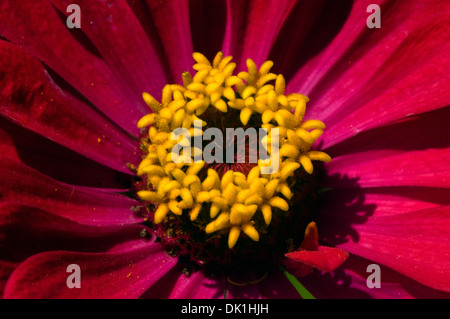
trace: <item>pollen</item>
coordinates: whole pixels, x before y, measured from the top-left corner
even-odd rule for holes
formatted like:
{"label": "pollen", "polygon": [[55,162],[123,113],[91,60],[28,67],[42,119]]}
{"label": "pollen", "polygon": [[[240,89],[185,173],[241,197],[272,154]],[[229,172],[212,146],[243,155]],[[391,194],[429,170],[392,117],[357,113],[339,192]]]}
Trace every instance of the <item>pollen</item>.
{"label": "pollen", "polygon": [[[299,93],[286,94],[286,84],[283,76],[270,72],[274,62],[266,61],[258,68],[253,60],[247,59],[247,71],[235,73],[236,63],[232,62],[232,57],[219,52],[211,62],[202,54],[197,52],[193,54],[195,75],[185,71],[181,76],[182,84],[168,84],[163,88],[161,103],[148,93],[143,93],[143,99],[151,111],[139,120],[137,125],[146,135],[141,144],[144,155],[137,169],[137,174],[142,176],[146,183],[137,194],[141,199],[154,205],[152,222],[156,225],[162,225],[173,234],[186,233],[186,229],[198,229],[203,235],[202,240],[225,240],[229,250],[233,249],[243,237],[257,243],[265,235],[275,216],[282,217],[288,214],[295,196],[292,187],[296,182],[294,175],[300,171],[313,175],[315,161],[331,162],[329,154],[311,148],[326,128],[324,123],[315,119],[304,120],[308,97]],[[215,126],[213,120],[224,116],[233,111],[241,127],[265,128],[267,135],[261,140],[270,159],[261,159],[247,173],[230,169],[224,173],[216,171],[213,166],[203,160],[194,160],[204,151],[198,147],[192,147],[190,151],[183,152],[176,162],[172,155],[172,149],[177,145],[192,145],[189,139],[203,135],[205,128]],[[264,170],[275,159],[279,164],[279,171],[269,174]],[[173,138],[173,131],[180,128],[185,129],[190,135]],[[183,230],[177,229],[178,225],[186,225]],[[201,127],[193,126],[200,121]]]}

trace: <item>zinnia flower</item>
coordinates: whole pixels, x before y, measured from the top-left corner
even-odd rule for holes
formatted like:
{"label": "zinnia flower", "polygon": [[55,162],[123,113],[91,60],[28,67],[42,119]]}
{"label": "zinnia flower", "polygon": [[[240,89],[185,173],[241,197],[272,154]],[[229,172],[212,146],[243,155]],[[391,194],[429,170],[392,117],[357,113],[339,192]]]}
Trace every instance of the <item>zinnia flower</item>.
{"label": "zinnia flower", "polygon": [[[0,191],[0,290],[5,298],[294,298],[313,296],[320,298],[414,298],[449,297],[450,285],[450,192],[449,87],[450,7],[447,1],[156,1],[76,1],[81,9],[81,28],[68,29],[66,22],[70,0],[4,0],[0,2],[0,147],[1,174]],[[280,173],[268,176],[259,171],[267,164],[175,164],[170,156],[170,133],[180,126],[199,137],[203,127],[280,128]],[[368,5],[374,2],[381,6],[381,28],[369,29],[366,23]],[[81,288],[67,287],[72,265],[80,266]],[[380,267],[379,289],[367,285],[371,264]],[[202,123],[197,132],[192,122]]]}

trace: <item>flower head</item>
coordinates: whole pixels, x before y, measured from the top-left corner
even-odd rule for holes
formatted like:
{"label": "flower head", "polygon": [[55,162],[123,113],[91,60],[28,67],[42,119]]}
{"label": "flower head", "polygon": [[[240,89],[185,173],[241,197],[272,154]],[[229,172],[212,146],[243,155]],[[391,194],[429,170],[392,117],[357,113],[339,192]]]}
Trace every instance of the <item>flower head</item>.
{"label": "flower head", "polygon": [[[81,29],[69,29],[67,23],[69,0],[0,1],[0,184],[0,290],[4,298],[207,298],[238,297],[299,298],[306,287],[315,297],[397,297],[447,297],[450,290],[449,263],[449,139],[449,7],[447,1],[281,1],[77,1],[81,9]],[[231,148],[222,143],[211,144],[211,128],[262,132],[263,156],[252,162],[251,138],[247,136]],[[376,2],[382,11],[381,29],[370,29],[366,23],[368,5]],[[381,288],[371,289],[367,284],[369,264],[381,267]],[[82,287],[70,289],[67,284],[69,265],[80,266]],[[263,170],[278,162],[279,166],[274,174]],[[215,162],[221,155],[234,161]]]}
{"label": "flower head", "polygon": [[[312,160],[331,161],[326,153],[310,150],[312,145],[322,134],[325,124],[317,120],[303,121],[308,97],[297,93],[285,95],[285,81],[283,76],[270,73],[273,61],[265,61],[258,70],[251,58],[247,60],[248,71],[233,75],[236,65],[231,56],[225,57],[220,51],[211,62],[201,53],[194,53],[196,75],[183,72],[183,85],[166,85],[163,90],[161,104],[148,93],[143,94],[144,99],[153,112],[143,117],[137,124],[141,129],[151,125],[142,147],[146,155],[138,166],[137,174],[146,176],[145,188],[137,193],[140,198],[155,204],[150,210],[154,210],[153,223],[159,226],[158,232],[172,244],[177,243],[182,252],[203,263],[214,260],[220,263],[250,255],[254,262],[258,260],[273,260],[276,256],[267,253],[274,243],[287,242],[303,237],[301,229],[292,229],[279,238],[281,233],[278,228],[287,230],[286,226],[305,214],[290,208],[289,202],[300,201],[300,190],[306,190],[307,177],[295,172],[302,167],[303,174],[313,174]],[[195,141],[192,148],[192,139],[201,139],[208,129],[217,129],[226,126],[236,127],[241,126],[247,129],[263,129],[267,133],[261,140],[268,158],[241,162],[234,154],[234,136],[223,144],[215,140],[214,155],[227,151],[227,164],[219,158],[219,164],[214,162],[215,156],[202,159],[204,149],[202,141]],[[234,248],[242,232],[255,242],[260,242],[260,234],[266,237],[260,245],[245,244],[231,253],[227,250]],[[240,149],[250,157],[258,153],[254,146],[257,142],[249,136],[248,143],[242,137]],[[227,236],[227,249],[220,241],[223,236]],[[277,252],[281,258],[291,247],[286,246],[285,251]],[[181,144],[178,155],[172,150]],[[186,135],[173,133],[178,130],[183,131]],[[269,227],[274,216],[275,226]]]}

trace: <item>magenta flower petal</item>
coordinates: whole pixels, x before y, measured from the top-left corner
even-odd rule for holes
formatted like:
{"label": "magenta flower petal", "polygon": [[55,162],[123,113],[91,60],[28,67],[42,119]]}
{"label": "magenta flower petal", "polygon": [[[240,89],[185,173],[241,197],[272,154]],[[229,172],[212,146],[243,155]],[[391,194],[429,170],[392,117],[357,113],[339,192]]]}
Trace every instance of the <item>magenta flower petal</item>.
{"label": "magenta flower petal", "polygon": [[[82,1],[76,2],[84,9],[81,18],[82,30],[101,55],[114,75],[121,80],[122,89],[129,96],[140,97],[143,91],[160,92],[167,81],[164,71],[161,67],[157,51],[137,18],[125,0],[114,1],[105,6],[102,2]],[[67,7],[74,2],[70,0],[50,0],[61,12],[65,12]],[[135,107],[143,105],[139,103]]]}
{"label": "magenta flower petal", "polygon": [[[321,240],[325,240],[326,245],[336,245],[335,236],[329,236],[340,229],[340,233],[345,234],[346,225],[361,224],[371,217],[375,218],[389,216],[398,215],[414,211],[436,208],[443,206],[450,205],[450,189],[441,189],[422,187],[381,187],[364,189],[364,193],[360,190],[348,188],[341,188],[332,190],[323,194],[321,200],[323,204],[320,208],[319,219],[320,217],[320,230]],[[348,231],[348,235],[356,236],[355,231]],[[336,215],[336,211],[341,212]]]}
{"label": "magenta flower petal", "polygon": [[[361,131],[387,123],[410,115],[417,114],[446,106],[449,99],[448,85],[449,81],[442,66],[448,65],[449,37],[447,31],[449,18],[448,13],[432,14],[437,8],[418,5],[403,11],[395,11],[410,15],[409,23],[391,29],[383,27],[376,35],[380,38],[361,43],[353,43],[359,49],[351,50],[348,56],[344,56],[328,75],[309,95],[312,101],[310,111],[306,116],[314,118],[320,115],[329,128],[323,146],[334,144]],[[427,15],[427,20],[418,18]],[[383,30],[390,30],[384,35]],[[426,15],[423,10],[430,12]],[[392,105],[397,106],[393,110]]]}
{"label": "magenta flower petal", "polygon": [[[176,264],[177,259],[169,257],[160,244],[156,243],[150,243],[141,247],[107,253],[83,253],[59,251],[38,254],[28,259],[13,272],[6,286],[4,294],[5,298],[87,298],[91,299],[104,298],[136,298],[141,295]],[[66,281],[69,275],[66,271],[67,267],[72,264],[80,265],[81,272],[81,288],[67,288]]]}
{"label": "magenta flower petal", "polygon": [[317,251],[301,250],[286,254],[286,258],[287,257],[292,260],[318,269],[327,272],[332,271],[341,266],[343,262],[347,259],[348,253],[342,249],[331,247],[323,246],[319,246]]}
{"label": "magenta flower petal", "polygon": [[19,162],[21,162],[21,160],[18,154],[18,151],[13,139],[11,137],[3,128],[9,124],[10,124],[9,121],[2,119],[1,123],[7,125],[2,125],[2,129],[0,129],[0,146],[1,156],[3,159],[7,159]]}
{"label": "magenta flower petal", "polygon": [[[246,70],[246,59],[251,58],[257,65],[261,65],[268,57],[272,46],[275,42],[278,33],[283,23],[294,6],[294,2],[282,0],[284,1],[247,1],[227,1],[227,28],[223,45],[224,54],[234,55],[237,65],[237,69],[242,70]],[[241,41],[244,36],[247,41]]]}
{"label": "magenta flower petal", "polygon": [[141,298],[150,299],[220,299],[224,297],[226,286],[225,278],[222,277],[206,275],[203,271],[197,271],[188,275],[182,274],[180,267],[175,267],[163,277],[148,291]]}
{"label": "magenta flower petal", "polygon": [[129,244],[133,242],[137,243],[144,241],[138,236],[145,227],[136,225],[91,226],[83,225],[53,214],[46,212],[34,207],[11,202],[1,202],[0,207],[0,227],[2,234],[0,248],[0,287],[2,291],[7,279],[16,267],[27,258],[38,253],[55,250],[64,250],[88,252],[102,252],[121,247],[125,241]]}
{"label": "magenta flower petal", "polygon": [[[272,47],[269,59],[275,62],[274,71],[283,74],[290,88],[293,76],[298,80],[298,75],[301,71],[303,78],[299,81],[299,85],[305,84],[309,83],[310,77],[315,75],[302,72],[309,64],[324,52],[338,33],[341,37],[345,29],[345,22],[348,20],[358,21],[353,17],[349,17],[350,12],[358,14],[364,19],[363,14],[367,8],[357,8],[352,11],[352,7],[358,7],[362,1],[355,3],[351,1],[296,1],[293,7],[278,33],[276,41]],[[314,74],[320,73],[322,67],[326,70],[328,62],[334,61],[335,56],[333,55],[323,62],[320,67],[310,68],[309,71]],[[344,40],[351,39],[356,36],[355,26],[353,26],[351,34],[346,36]],[[300,90],[294,86],[296,92],[310,92],[305,89]],[[335,52],[337,58],[339,52]]]}
{"label": "magenta flower petal", "polygon": [[406,213],[398,215],[369,218],[365,223],[353,226],[359,234],[358,242],[350,241],[339,246],[352,253],[385,265],[419,282],[436,289],[450,291],[450,274],[448,270],[449,257],[448,250],[450,243],[450,236],[448,236],[448,230],[450,226],[450,219],[448,213],[450,209],[449,205],[441,207]]}
{"label": "magenta flower petal", "polygon": [[297,277],[302,277],[311,273],[314,268],[327,272],[333,271],[341,266],[349,256],[347,252],[338,248],[319,245],[319,235],[316,223],[311,221],[306,228],[303,240],[300,246],[297,250],[285,254],[286,259],[282,261],[285,268],[293,275]]}
{"label": "magenta flower petal", "polygon": [[[148,108],[142,100],[140,95],[129,95],[126,86],[98,55],[96,50],[83,34],[78,33],[67,28],[65,21],[61,19],[56,10],[49,2],[39,2],[24,0],[19,6],[9,1],[2,2],[0,9],[0,34],[41,60],[116,123],[129,132],[138,133],[136,123],[139,117],[143,116]],[[88,28],[88,23],[84,27]]]}
{"label": "magenta flower petal", "polygon": [[297,299],[301,298],[299,294],[281,271],[274,270],[269,273],[265,279],[257,283],[252,283],[242,286],[228,284],[227,298],[230,299]]}
{"label": "magenta flower petal", "polygon": [[[13,123],[4,118],[0,118],[0,148],[2,152],[2,157],[9,158],[15,160],[33,168],[44,174],[57,180],[68,184],[92,187],[106,187],[109,191],[126,192],[131,184],[131,176],[102,165],[62,146]],[[78,173],[82,170],[83,174]]]}
{"label": "magenta flower petal", "polygon": [[[359,186],[367,187],[380,186],[388,187],[397,186],[411,186],[448,187],[449,183],[450,165],[443,159],[447,157],[450,150],[446,132],[449,132],[447,119],[450,115],[450,107],[426,113],[417,116],[411,117],[406,121],[370,130],[328,149],[329,153],[334,159],[329,165],[329,176],[338,173],[342,175],[346,174],[349,181],[357,177]],[[328,183],[333,187],[348,187],[344,181],[330,178]]]}
{"label": "magenta flower petal", "polygon": [[20,202],[21,204],[35,206],[54,214],[81,223],[92,225],[115,225],[132,224],[144,221],[129,209],[138,204],[138,202],[122,195],[116,194],[101,190],[77,186],[73,186],[58,182],[24,165],[8,159],[0,159],[0,163],[3,168],[0,172],[0,178],[2,182],[0,185],[0,192],[2,195],[2,201]]}
{"label": "magenta flower petal", "polygon": [[0,260],[0,295],[3,296],[5,286],[8,279],[17,266],[17,263]]}
{"label": "magenta flower petal", "polygon": [[[450,148],[443,149],[432,149],[404,152],[396,150],[388,150],[370,151],[356,155],[355,154],[337,157],[330,163],[328,171],[330,175],[337,174],[345,174],[349,179],[358,178],[358,184],[363,187],[398,186],[448,187],[450,179],[450,162],[442,159],[449,158],[450,154]],[[339,185],[332,184],[333,187],[339,187]]]}
{"label": "magenta flower petal", "polygon": [[125,241],[130,243],[134,240],[137,242],[144,240],[139,237],[140,232],[146,227],[138,225],[131,225],[93,226],[81,224],[65,218],[55,215],[34,207],[12,202],[2,202],[0,205],[0,227],[4,235],[0,249],[0,259],[13,262],[20,262],[33,255],[41,252],[57,250],[64,250],[84,252],[104,252],[121,245]]}
{"label": "magenta flower petal", "polygon": [[[164,52],[164,56],[170,70],[170,83],[181,83],[181,74],[187,70],[191,71],[193,46],[192,40],[190,20],[190,11],[189,6],[192,2],[185,0],[180,1],[129,1],[129,6],[135,6],[135,13],[138,17],[142,16],[141,22],[146,28],[147,33],[150,33],[150,38],[157,38],[162,45],[162,49]],[[167,23],[167,21],[176,21],[176,23]],[[155,26],[157,31],[155,33]]]}
{"label": "magenta flower petal", "polygon": [[384,216],[395,215],[415,211],[450,205],[450,189],[445,189],[421,187],[392,187],[368,189],[365,194],[365,205],[371,205],[375,207],[374,216]]}
{"label": "magenta flower petal", "polygon": [[[318,54],[306,62],[303,66],[288,83],[288,92],[303,92],[308,95],[314,88],[340,60],[344,54],[348,52],[351,46],[364,31],[369,32],[366,25],[362,23],[367,17],[366,9],[368,5],[376,2],[368,0],[369,1],[354,1],[348,16],[344,24],[336,37]],[[379,4],[387,2],[388,0],[383,1],[375,1]],[[310,14],[305,9],[306,14]],[[296,30],[298,33],[302,30]]]}
{"label": "magenta flower petal", "polygon": [[302,278],[302,283],[312,295],[319,299],[388,299],[394,298],[397,299],[405,299],[412,298],[411,295],[406,292],[402,289],[401,285],[397,284],[382,283],[382,289],[371,289],[367,288],[366,279],[370,274],[366,273],[365,277],[366,278],[344,268],[334,273],[314,273],[307,277]]}
{"label": "magenta flower petal", "polygon": [[197,271],[188,277],[183,274],[179,275],[178,279],[171,292],[168,298],[173,299],[202,299],[223,298],[224,281],[216,278],[206,277],[201,271]]}
{"label": "magenta flower petal", "polygon": [[129,173],[126,163],[136,161],[138,157],[136,153],[136,145],[133,139],[103,116],[86,104],[73,96],[68,91],[64,92],[55,84],[40,62],[17,47],[5,41],[0,41],[0,52],[2,56],[0,67],[4,72],[3,80],[5,84],[0,88],[0,113],[27,128],[98,162],[118,170]]}
{"label": "magenta flower petal", "polygon": [[440,298],[450,298],[449,293],[442,292],[422,285],[380,264],[381,280],[379,288],[369,288],[366,281],[373,271],[367,271],[367,267],[375,262],[355,256],[350,256],[343,267],[331,273],[315,272],[309,276],[302,278],[302,284],[316,297],[322,299],[343,299],[347,298],[362,299],[372,298],[381,299]]}
{"label": "magenta flower petal", "polygon": [[[80,1],[82,29],[68,29],[66,23],[68,0],[5,2],[0,3],[0,64],[2,84],[0,91],[0,291],[5,298],[297,298],[301,297],[282,268],[295,276],[316,298],[450,298],[449,248],[450,176],[449,112],[450,8],[448,1],[436,0],[411,3],[392,0],[378,0],[382,13],[382,29],[369,29],[366,24],[368,0],[339,2],[321,1],[312,3],[297,0],[265,1],[154,0]],[[149,202],[163,202],[154,213],[153,204],[133,200],[130,169],[141,160],[136,136],[146,133],[136,127],[137,120],[150,111],[141,98],[144,90],[160,100],[162,87],[167,83],[181,83],[180,72],[192,70],[192,51],[199,51],[211,60],[218,50],[234,56],[238,71],[245,71],[247,58],[253,59],[259,67],[266,58],[274,61],[274,73],[281,70],[287,82],[287,93],[296,92],[310,96],[305,118],[321,119],[328,127],[313,147],[331,155],[331,164],[314,165],[311,188],[303,184],[310,181],[299,173],[300,183],[276,186],[281,198],[261,198],[275,208],[260,207],[254,225],[246,219],[253,209],[241,207],[228,216],[225,212],[238,197],[234,188],[223,189],[228,179],[214,185],[220,192],[200,197],[196,176],[167,165],[165,149],[150,150],[148,176],[134,182],[137,189],[150,186],[138,195]],[[222,209],[220,221],[192,231],[183,216],[193,207],[191,218],[202,225],[205,221],[203,200],[211,200]],[[291,146],[282,151],[295,155],[309,138],[306,131],[285,131]],[[283,223],[279,210],[290,206],[290,188],[300,208],[299,221]],[[81,290],[66,287],[67,265],[81,265]],[[382,268],[381,288],[368,288],[366,266],[375,263]],[[269,95],[244,101],[245,106],[275,108]],[[166,132],[175,111],[163,110],[156,126]],[[206,107],[213,101],[211,92],[218,89],[209,81],[227,82],[213,73],[204,84],[208,87]],[[231,262],[221,275],[210,276],[210,262],[217,260],[219,264]],[[232,228],[228,244],[231,252],[219,242],[221,227]],[[274,121],[291,127],[290,114],[283,111],[274,115]],[[263,194],[275,184],[263,180],[250,191]],[[193,85],[191,90],[178,92],[171,97],[192,99],[193,92],[204,87]],[[268,238],[272,230],[259,227],[268,222],[287,238]],[[205,229],[219,235],[203,245]],[[307,155],[325,162],[328,156],[313,151]],[[250,245],[271,243],[267,253]],[[297,235],[311,219],[302,243]],[[306,171],[311,162],[304,157],[297,158]],[[151,144],[158,144],[152,139],[167,138],[163,134],[150,138]],[[276,92],[285,90],[279,77]],[[291,94],[288,104],[294,107],[296,96]],[[284,259],[278,260],[278,248],[283,249]],[[253,252],[262,262],[251,263]],[[276,100],[286,108],[284,95]],[[226,91],[227,100],[236,92]],[[173,108],[188,106],[172,103]],[[260,198],[251,199],[259,206]],[[159,162],[163,168],[150,165]],[[198,53],[197,62],[204,60]],[[196,68],[208,67],[199,63]]]}
{"label": "magenta flower petal", "polygon": [[377,150],[391,150],[396,149],[400,151],[406,151],[425,150],[430,148],[437,149],[442,149],[449,146],[447,135],[442,133],[449,130],[447,120],[450,116],[450,107],[445,107],[436,110],[409,117],[400,121],[365,131],[338,144],[328,148],[326,150],[334,159],[342,155],[348,155]]}

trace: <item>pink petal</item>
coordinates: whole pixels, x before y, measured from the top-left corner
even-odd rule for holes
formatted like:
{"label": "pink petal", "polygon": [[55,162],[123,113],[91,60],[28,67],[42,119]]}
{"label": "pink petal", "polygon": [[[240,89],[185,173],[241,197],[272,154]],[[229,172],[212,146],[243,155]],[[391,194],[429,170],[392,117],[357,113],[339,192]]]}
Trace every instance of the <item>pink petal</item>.
{"label": "pink petal", "polygon": [[373,272],[373,270],[367,270],[368,266],[373,264],[373,261],[368,260],[355,256],[351,256],[345,266],[345,273],[351,277],[355,285],[373,297],[380,298],[417,298],[421,299],[436,298],[434,299],[443,298],[449,299],[450,294],[424,286],[413,280],[398,273],[380,264],[380,288],[367,288],[367,279]]}
{"label": "pink petal", "polygon": [[450,260],[449,254],[450,248],[450,229],[449,206],[440,207],[390,216],[374,216],[361,225],[353,225],[359,236],[358,242],[349,241],[339,246],[349,252],[387,266],[425,285],[439,290],[450,291],[450,274],[448,267]]}
{"label": "pink petal", "polygon": [[10,122],[2,118],[0,118],[0,119],[2,126],[0,130],[0,149],[2,158],[8,159],[20,162],[22,160],[20,160],[16,145],[15,145],[14,141],[10,135],[4,128],[6,127],[11,128],[9,127],[13,126]]}
{"label": "pink petal", "polygon": [[0,170],[0,200],[5,201],[18,202],[25,205],[35,206],[51,213],[68,219],[80,223],[92,225],[121,225],[138,223],[143,221],[143,217],[139,217],[129,209],[138,204],[138,202],[123,195],[116,194],[101,190],[69,185],[56,181],[24,165],[8,159],[0,159],[2,170]]}
{"label": "pink petal", "polygon": [[[142,99],[140,94],[135,96],[130,92],[127,84],[118,77],[117,71],[113,71],[101,58],[97,50],[86,37],[82,30],[91,29],[89,21],[84,23],[81,30],[67,28],[65,19],[61,19],[55,8],[47,1],[42,3],[30,0],[26,0],[19,3],[7,1],[2,2],[0,8],[0,35],[14,43],[41,60],[79,92],[100,110],[115,122],[128,131],[137,134],[138,130],[136,126],[137,120],[149,111]],[[102,24],[106,21],[105,16],[101,17]]]}
{"label": "pink petal", "polygon": [[321,195],[320,216],[321,224],[320,231],[325,227],[332,229],[336,223],[342,222],[350,224],[355,223],[359,224],[364,222],[371,216],[386,216],[397,215],[414,211],[439,207],[439,206],[450,205],[450,189],[431,188],[423,187],[393,187],[371,188],[360,189],[356,188],[343,188],[345,187],[331,190]]}
{"label": "pink petal", "polygon": [[243,1],[227,1],[227,28],[223,45],[224,53],[233,55],[238,65],[237,70],[246,71],[246,58],[252,58],[258,67],[268,58],[272,46],[275,42],[279,31],[294,6],[294,1],[282,1],[251,1],[247,2]]}
{"label": "pink petal", "polygon": [[2,57],[0,67],[3,71],[3,80],[5,84],[0,89],[0,114],[39,134],[98,162],[118,170],[129,173],[126,163],[137,161],[137,143],[122,130],[118,128],[99,113],[83,102],[77,99],[68,92],[63,92],[50,77],[48,73],[38,61],[17,47],[5,41],[0,41],[0,53]]}
{"label": "pink petal", "polygon": [[[450,183],[450,161],[446,160],[450,157],[450,147],[440,149],[430,149],[414,151],[388,150],[379,150],[369,151],[358,154],[353,154],[337,157],[328,166],[328,175],[342,174],[351,179],[358,179],[358,183],[359,187],[402,186],[445,187],[449,187]],[[340,186],[331,182],[329,186],[336,187]]]}
{"label": "pink petal", "polygon": [[0,299],[2,299],[6,283],[11,274],[15,269],[18,266],[17,263],[9,262],[1,260],[0,261]]}
{"label": "pink petal", "polygon": [[[410,186],[449,187],[446,180],[450,167],[445,159],[448,155],[450,143],[447,137],[450,133],[447,120],[450,115],[450,106],[442,109],[412,117],[405,121],[374,129],[364,132],[353,138],[349,139],[326,150],[334,159],[328,166],[330,176],[337,174],[346,175],[346,180],[331,177],[326,183],[333,187],[363,187],[382,186],[387,187],[399,185]],[[345,184],[354,179],[358,179],[357,185]]]}
{"label": "pink petal", "polygon": [[104,166],[49,140],[15,124],[3,118],[0,118],[0,149],[2,153],[1,157],[7,157],[23,163],[54,179],[68,184],[92,187],[100,187],[123,192],[127,190],[131,184],[131,176]]}
{"label": "pink petal", "polygon": [[[379,126],[402,118],[447,106],[450,99],[449,80],[445,71],[450,60],[450,37],[447,31],[450,25],[449,12],[435,15],[439,8],[417,4],[404,9],[393,7],[389,10],[385,21],[397,24],[394,29],[385,26],[380,29],[389,34],[377,33],[360,43],[355,43],[353,49],[342,61],[310,95],[312,103],[307,117],[319,118],[330,126],[323,140],[323,146],[327,147],[365,130]],[[403,16],[396,17],[397,13]],[[406,20],[405,24],[399,23]]]}
{"label": "pink petal", "polygon": [[417,298],[421,299],[428,298],[449,298],[449,294],[426,287],[380,264],[380,288],[368,288],[367,284],[367,280],[373,271],[367,271],[367,267],[375,262],[351,255],[343,267],[332,273],[327,273],[315,272],[309,276],[301,278],[301,282],[313,295],[319,299],[364,299],[368,298],[385,299],[404,299]]}
{"label": "pink petal", "polygon": [[[334,189],[321,195],[320,203],[322,203],[318,209],[318,213],[317,222],[320,228],[320,238],[323,243],[327,245],[334,246],[344,243],[351,239],[355,242],[358,242],[360,237],[355,227],[365,223],[371,218],[399,215],[419,210],[435,208],[445,205],[450,205],[450,189],[425,188],[421,187],[391,187],[359,189],[355,187],[353,188],[344,188]],[[341,180],[342,183],[349,183],[344,180]]]}
{"label": "pink petal", "polygon": [[[154,47],[144,29],[126,1],[122,0],[106,3],[81,0],[76,3],[82,8],[81,23],[81,29],[99,52],[115,76],[120,80],[124,91],[132,97],[140,98],[144,90],[158,96],[166,82],[166,77],[159,61],[160,52]],[[50,0],[60,11],[65,13],[67,8],[74,1],[68,0]]]}
{"label": "pink petal", "polygon": [[201,271],[198,271],[188,277],[182,274],[182,275],[178,277],[178,280],[172,290],[172,292],[169,296],[170,299],[200,299],[223,298],[223,296],[225,285],[223,278],[210,278],[205,276]]}
{"label": "pink petal", "polygon": [[390,188],[383,188],[365,189],[365,205],[371,205],[375,206],[374,216],[383,216],[396,215],[413,211],[434,208],[441,206],[450,205],[450,189],[429,188],[411,187],[394,187]]}
{"label": "pink petal", "polygon": [[239,286],[229,283],[227,293],[227,299],[300,299],[300,294],[296,291],[294,287],[280,271],[276,270],[272,270],[263,280],[257,283]]}
{"label": "pink petal", "polygon": [[163,277],[147,292],[141,298],[150,299],[223,299],[226,285],[223,277],[210,276],[201,271],[196,271],[189,275],[185,275],[182,271],[181,267],[175,267]]}
{"label": "pink petal", "polygon": [[[305,65],[310,67],[311,61],[315,60],[316,56],[321,56],[322,52],[327,50],[328,46],[333,44],[332,40],[339,32],[340,36],[343,32],[342,28],[348,19],[354,20],[353,16],[348,17],[353,5],[358,8],[362,0],[355,3],[348,1],[297,1],[288,16],[278,34],[269,56],[270,60],[274,61],[274,72],[283,74],[290,88],[298,82],[298,86],[305,85],[311,82],[309,77],[319,73],[327,68],[327,63],[332,61],[339,56],[337,51],[326,60],[321,62],[320,67],[310,68],[305,72],[301,67]],[[365,14],[365,7],[360,10],[353,10],[353,14]],[[299,73],[299,69],[303,76],[300,80],[296,77],[294,82],[290,79]],[[319,80],[321,76],[316,76],[313,78]],[[351,31],[354,33],[355,24]]]}
{"label": "pink petal", "polygon": [[[318,54],[305,63],[305,64],[288,83],[287,92],[299,92],[305,94],[309,94],[341,59],[348,52],[351,47],[362,34],[371,32],[365,23],[368,16],[366,11],[369,4],[382,4],[388,2],[388,0],[381,0],[377,1],[369,0],[361,0],[352,3],[352,7],[344,24],[335,38]],[[335,30],[330,30],[326,31],[327,36]],[[298,35],[301,30],[296,30]],[[327,8],[331,5],[327,3]],[[387,22],[383,21],[383,26]],[[393,30],[391,28],[387,30]]]}
{"label": "pink petal", "polygon": [[332,271],[341,266],[344,261],[348,258],[348,253],[342,249],[330,247],[323,246],[319,246],[317,251],[300,250],[290,253],[286,254],[286,257],[296,262],[300,263],[305,264],[318,269],[322,271],[328,272]]}
{"label": "pink petal", "polygon": [[[323,139],[323,147],[327,147],[336,143],[344,140],[362,131],[377,127],[409,116],[442,108],[447,106],[450,99],[450,95],[447,89],[449,84],[444,74],[439,73],[444,62],[450,60],[450,55],[441,60],[435,59],[429,60],[429,64],[410,76],[404,78],[402,82],[392,85],[392,89],[375,93],[376,97],[369,94],[363,94],[368,98],[373,98],[366,104],[361,100],[362,107],[355,111],[355,105],[353,101],[348,103],[350,106],[347,110],[352,109],[352,113],[348,115],[343,119],[324,119],[325,122],[331,124],[326,136]],[[388,109],[387,105],[393,105],[396,107]],[[342,109],[342,115],[346,112]]]}
{"label": "pink petal", "polygon": [[[301,278],[301,282],[312,295],[319,299],[408,299],[413,298],[398,284],[382,283],[382,289],[372,288],[374,289],[369,289],[366,284],[366,278],[361,277],[360,275],[343,268],[332,273],[324,273],[316,272],[309,276]],[[371,274],[367,273],[366,277]]]}
{"label": "pink petal", "polygon": [[282,261],[285,268],[292,274],[297,277],[301,277],[308,274],[312,271],[312,268],[316,268],[322,271],[329,272],[333,271],[342,265],[349,256],[347,252],[341,249],[319,245],[319,235],[317,226],[315,222],[311,222],[306,226],[304,238],[300,246],[296,251],[290,252],[285,254],[286,259]]}
{"label": "pink petal", "polygon": [[146,241],[139,236],[145,226],[133,225],[93,226],[80,224],[65,218],[44,211],[35,207],[11,202],[2,202],[0,205],[0,259],[15,262],[20,262],[33,255],[41,252],[59,250],[87,252],[104,252],[120,246],[125,240],[129,243],[134,239],[137,243]]}
{"label": "pink petal", "polygon": [[147,27],[148,32],[154,32],[155,27],[164,52],[164,56],[167,60],[170,71],[170,83],[181,83],[181,75],[185,70],[190,70],[194,62],[192,57],[193,49],[189,12],[189,1],[185,0],[179,1],[154,1],[148,0],[147,2],[149,13],[146,17],[141,20],[141,23],[152,24]]}
{"label": "pink petal", "polygon": [[450,142],[446,133],[450,134],[450,130],[448,126],[448,119],[450,116],[450,107],[445,107],[436,110],[409,117],[400,121],[365,131],[340,143],[325,149],[333,158],[338,156],[351,154],[374,150],[390,150],[394,149],[406,151],[415,150],[424,150],[430,148],[440,149],[450,146]]}
{"label": "pink petal", "polygon": [[[150,243],[143,247],[110,253],[83,253],[59,251],[42,253],[29,258],[14,271],[7,283],[4,294],[5,298],[54,298],[71,299],[75,298],[90,299],[126,299],[137,298],[154,284],[158,279],[162,277],[175,265],[177,260],[168,256],[159,243]],[[67,288],[66,281],[70,275],[67,271],[67,267],[73,264],[78,264],[81,270],[81,288]]]}

